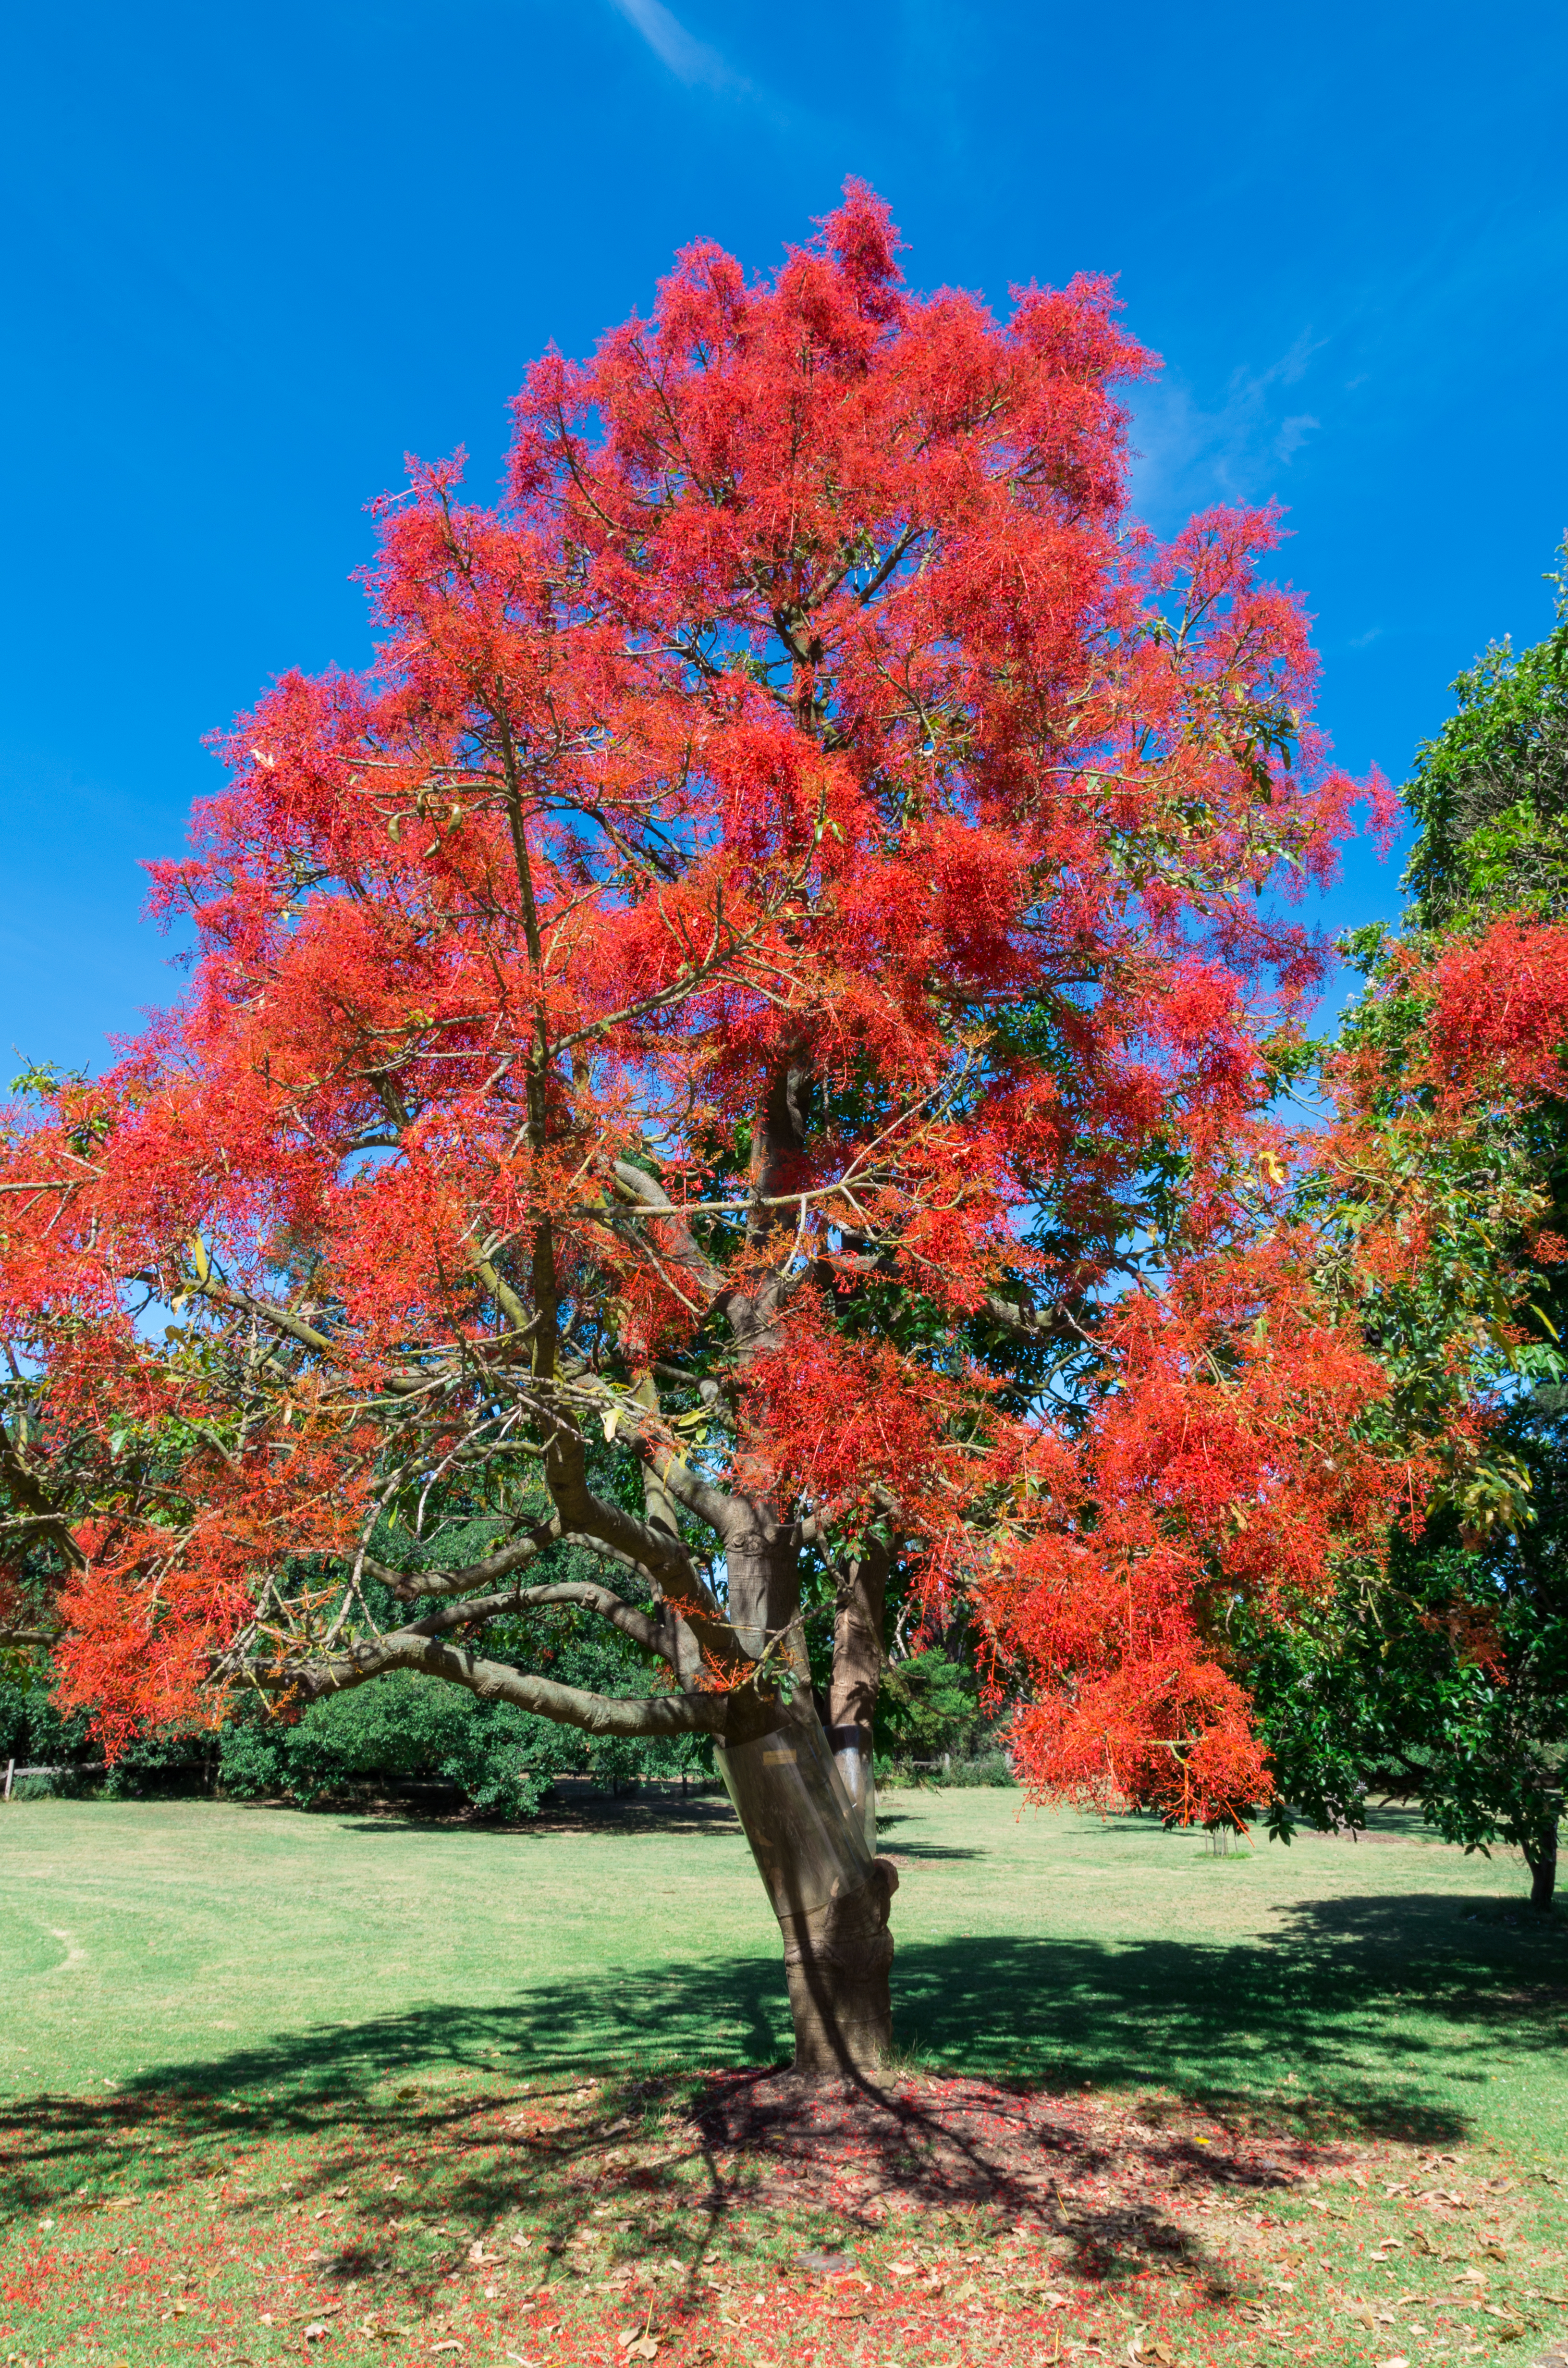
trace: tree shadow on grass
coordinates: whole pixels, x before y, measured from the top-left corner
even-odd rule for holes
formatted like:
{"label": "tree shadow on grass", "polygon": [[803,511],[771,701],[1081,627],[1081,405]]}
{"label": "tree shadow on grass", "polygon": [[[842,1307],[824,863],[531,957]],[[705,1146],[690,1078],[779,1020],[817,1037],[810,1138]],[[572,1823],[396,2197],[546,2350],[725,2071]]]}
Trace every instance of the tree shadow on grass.
{"label": "tree shadow on grass", "polygon": [[978,1861],[993,1855],[985,1846],[952,1845],[890,1836],[886,1828],[897,1824],[899,1820],[884,1819],[879,1821],[879,1850],[895,1864]]}
{"label": "tree shadow on grass", "polygon": [[[574,2277],[676,2278],[663,2298],[701,2317],[705,2278],[723,2260],[800,2277],[801,2248],[837,2248],[892,2233],[916,2210],[924,2231],[974,2244],[1021,2222],[1055,2232],[1076,2274],[1098,2287],[1120,2287],[1154,2267],[1211,2304],[1234,2298],[1237,2274],[1182,2206],[1226,2189],[1252,2201],[1323,2165],[1326,2151],[1295,2134],[1193,2126],[1194,2114],[1142,2100],[1104,2111],[1015,2078],[892,2072],[886,2080],[807,2088],[776,2066],[703,2073],[668,2064],[729,2009],[753,2009],[757,2037],[770,2042],[778,2023],[777,1968],[762,1960],[722,1969],[672,1967],[653,1998],[540,1986],[494,2009],[438,2009],[310,2032],[136,2081],[113,2099],[42,2099],[0,2122],[0,2217],[78,2212],[88,2225],[68,2239],[80,2274],[101,2277],[92,2256],[154,2242],[172,2260],[210,2239],[268,2258],[267,2279],[292,2278],[291,2297],[358,2294],[358,2308],[449,2308],[456,2283],[483,2263],[517,2267],[503,2242],[522,2229],[543,2303],[585,2293]],[[977,1962],[955,1979],[949,1950],[915,1951],[914,1988],[938,1988],[961,2010],[979,1995],[996,2008]],[[188,2226],[197,2192],[225,2216]],[[400,2057],[414,2077],[394,2087],[386,2067]],[[1042,1968],[1015,1955],[1001,1979]]]}
{"label": "tree shadow on grass", "polygon": [[[238,2100],[157,2097],[36,2108],[11,2160],[9,2182],[19,2218],[47,2205],[66,2223],[69,2266],[80,2290],[137,2266],[134,2256],[155,2248],[177,2295],[192,2287],[188,2262],[248,2260],[254,2283],[240,2309],[300,2321],[343,2308],[439,2316],[443,2335],[486,2280],[520,2269],[534,2335],[609,2293],[600,2315],[701,2327],[722,2298],[709,2280],[743,2265],[748,2278],[785,2275],[810,2288],[823,2252],[865,2246],[861,2265],[878,2275],[878,2237],[907,2243],[917,2211],[920,2234],[973,2246],[1019,2226],[1058,2237],[1057,2266],[1104,2290],[1163,2271],[1200,2305],[1232,2302],[1245,2279],[1187,2208],[1230,2189],[1235,2209],[1327,2166],[1332,2148],[1185,2125],[1176,2113],[1157,2126],[1004,2082],[910,2077],[809,2088],[776,2069],[565,2080],[551,2092],[476,2092],[451,2079],[376,2097],[338,2068],[335,2095],[298,2096],[264,2123]],[[108,2203],[77,2179],[107,2145],[119,2143]]]}
{"label": "tree shadow on grass", "polygon": [[1560,2052],[1568,2037],[1568,1984],[1562,1943],[1460,1924],[1462,1902],[1450,1894],[1400,1895],[1385,1899],[1304,1903],[1282,1914],[1279,1936],[1220,1944],[1161,1939],[1109,1947],[1077,1941],[957,1941],[899,1954],[900,2032],[918,2059],[1067,2088],[1085,2082],[1157,2088],[1273,2125],[1449,2144],[1469,2134],[1471,2119],[1454,2092],[1479,2091],[1506,2055]]}
{"label": "tree shadow on grass", "polygon": [[[1303,1902],[1283,1912],[1278,1932],[1229,1942],[970,1937],[903,1943],[894,1969],[898,2043],[913,2063],[1061,2093],[1087,2084],[1154,2089],[1300,2135],[1363,2133],[1448,2145],[1468,2135],[1471,2120],[1453,2093],[1482,2085],[1503,2055],[1562,2050],[1568,2030],[1562,1935],[1465,1922],[1470,1899],[1441,1892]],[[594,2071],[621,2087],[707,2066],[776,2064],[788,2054],[789,2027],[781,1965],[772,1955],[647,1969],[585,1968],[582,1979],[525,1986],[489,2007],[434,2004],[356,2023],[318,2026],[199,2060],[151,2068],[106,2099],[41,2098],[6,2112],[13,2143],[0,2149],[0,2206],[27,2207],[78,2183],[100,2140],[171,2113],[187,2141],[210,2140],[217,2159],[243,2135],[314,2138],[387,2131],[428,2106],[460,2125],[471,2111],[494,2111],[496,2089]]]}

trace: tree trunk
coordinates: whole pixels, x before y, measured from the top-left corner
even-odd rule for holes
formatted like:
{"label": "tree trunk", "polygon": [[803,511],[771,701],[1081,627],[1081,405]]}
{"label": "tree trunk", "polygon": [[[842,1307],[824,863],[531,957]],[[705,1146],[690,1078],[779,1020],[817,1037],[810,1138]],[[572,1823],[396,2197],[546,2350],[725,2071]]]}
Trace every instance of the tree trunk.
{"label": "tree trunk", "polygon": [[835,1720],[827,1732],[835,1762],[853,1813],[858,1816],[868,1849],[875,1853],[877,1836],[877,1806],[873,1756],[872,1730],[869,1725]]}
{"label": "tree trunk", "polygon": [[801,1686],[778,1728],[756,1740],[716,1748],[715,1757],[780,1926],[795,2043],[794,2070],[805,2079],[874,2076],[887,2062],[892,2044],[890,1976],[894,1943],[886,1927],[897,1872],[868,1849],[861,1817],[847,1797],[806,1687]]}
{"label": "tree trunk", "polygon": [[[852,1802],[816,1713],[800,1611],[799,1526],[783,1524],[756,1498],[733,1497],[723,1533],[728,1616],[740,1646],[758,1663],[756,1705],[778,1687],[778,1724],[767,1733],[716,1747],[715,1757],[780,1925],[795,2042],[794,2069],[803,2078],[858,2078],[878,2072],[892,2052],[888,1911],[898,1877],[889,1861],[876,1858],[866,1833],[867,1786],[861,1780]],[[773,1272],[749,1299],[732,1295],[726,1309],[741,1369],[776,1338],[773,1325],[788,1284],[790,1228],[778,1205],[801,1178],[812,1090],[811,1073],[790,1056],[772,1069],[753,1133],[748,1239]],[[870,1707],[881,1669],[881,1590],[885,1582],[885,1558],[878,1577]],[[871,1707],[866,1708],[853,1774],[869,1776]]]}
{"label": "tree trunk", "polygon": [[873,1723],[883,1663],[882,1641],[886,1587],[890,1559],[887,1548],[870,1538],[860,1554],[838,1568],[828,1737],[847,1797],[861,1816],[868,1850],[876,1850],[876,1807],[873,1760]]}
{"label": "tree trunk", "polygon": [[1549,1812],[1549,1821],[1544,1824],[1533,1845],[1525,1844],[1525,1856],[1532,1875],[1531,1907],[1540,1913],[1550,1912],[1553,1902],[1558,1856],[1558,1825],[1556,1816]]}

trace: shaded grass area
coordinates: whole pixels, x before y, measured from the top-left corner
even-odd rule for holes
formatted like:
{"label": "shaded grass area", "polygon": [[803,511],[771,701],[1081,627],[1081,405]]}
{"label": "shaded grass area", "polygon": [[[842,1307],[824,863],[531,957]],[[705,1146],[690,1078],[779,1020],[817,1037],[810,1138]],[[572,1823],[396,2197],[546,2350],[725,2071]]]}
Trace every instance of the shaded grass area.
{"label": "shaded grass area", "polygon": [[[900,2032],[910,2065],[965,2069],[1059,2088],[1135,2085],[1152,2078],[1201,2102],[1269,2109],[1293,2128],[1453,2143],[1517,2119],[1512,2090],[1523,2097],[1525,2135],[1545,2159],[1558,2157],[1568,2002],[1547,1944],[1533,1966],[1517,1952],[1448,1949],[1415,1974],[1369,1918],[1374,1941],[1337,1918],[1329,1945],[1298,1951],[1161,1941],[1112,1947],[1082,1941],[972,1938],[906,1942],[899,1954]],[[415,2078],[463,2067],[525,2076],[618,2063],[642,2074],[713,2059],[715,2032],[740,2061],[765,2065],[788,2055],[788,2020],[777,1960],[761,1954],[711,1964],[666,1962],[653,1980],[640,1965],[611,1965],[574,1977],[515,1986],[494,2004],[426,2004],[216,2050],[100,2083],[105,2094],[267,2101],[275,2116],[304,2115],[382,2088],[390,2067]]]}
{"label": "shaded grass area", "polygon": [[[27,2010],[0,2019],[0,2095],[151,2083],[162,2090],[307,2087],[490,2062],[524,2076],[584,2066],[771,2062],[788,2050],[788,2021],[776,1933],[733,1818],[711,1800],[568,1819],[520,1833],[189,1804],[27,1804],[0,1817],[0,1980]],[[1532,1918],[1498,1864],[1423,1842],[1409,1818],[1389,1818],[1377,1844],[1314,1839],[1215,1861],[1199,1839],[1131,1819],[1020,1816],[1016,1794],[904,1795],[883,1837],[900,1869],[895,1983],[900,2044],[919,2063],[1062,2083],[1154,2079],[1194,2097],[1260,2097],[1358,2126],[1437,2139],[1475,2132],[1568,2157],[1564,1918]]]}
{"label": "shaded grass area", "polygon": [[[631,2302],[667,2357],[902,2356],[969,2361],[1112,2342],[1199,2363],[1305,2356],[1368,2360],[1462,2357],[1568,2325],[1560,2267],[1568,2113],[1563,1921],[1530,1919],[1498,1867],[1426,1844],[1400,1818],[1377,1846],[1316,1839],[1226,1861],[1138,1820],[1018,1817],[1017,1796],[969,1793],[901,1799],[884,1838],[900,1866],[898,2015],[907,2067],[896,2098],[850,2100],[831,2131],[747,2075],[695,2080],[693,2065],[767,2065],[786,2051],[787,2020],[775,1939],[733,1821],[710,1802],[577,1818],[520,1835],[192,1804],[28,1804],[0,1820],[0,1972],[13,2007],[4,2028],[0,2355],[170,2367],[187,2358],[269,2361],[317,2346],[436,2362],[440,2341],[476,2360],[616,2359]],[[803,2250],[847,2251],[836,2281],[800,2267]],[[1380,2192],[1459,2192],[1458,2205]],[[1324,2198],[1347,2176],[1349,2213]]]}
{"label": "shaded grass area", "polygon": [[730,2367],[843,2360],[982,2363],[1116,2356],[1195,2368],[1244,2368],[1263,2358],[1367,2368],[1390,2357],[1474,2360],[1554,2328],[1568,2305],[1562,2189],[1490,2149],[1303,2137],[1151,2089],[1058,2098],[1024,2085],[906,2076],[879,2093],[801,2094],[788,2079],[754,2073],[501,2084],[492,2074],[309,2098],[51,2100],[14,2111],[5,2135],[15,2208],[0,2278],[0,2337],[12,2359],[168,2368],[187,2360],[277,2364],[323,2345],[317,2358],[608,2363],[624,2352]]}

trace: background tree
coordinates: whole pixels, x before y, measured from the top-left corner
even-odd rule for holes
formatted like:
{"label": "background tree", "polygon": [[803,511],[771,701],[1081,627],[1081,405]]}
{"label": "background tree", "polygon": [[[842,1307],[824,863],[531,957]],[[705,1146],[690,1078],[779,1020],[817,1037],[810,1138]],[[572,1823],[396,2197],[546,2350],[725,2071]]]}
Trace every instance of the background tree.
{"label": "background tree", "polygon": [[1453,1516],[1433,1520],[1415,1543],[1397,1538],[1388,1586],[1346,1601],[1322,1621],[1261,1626],[1244,1641],[1243,1665],[1258,1706],[1278,1786],[1273,1829],[1289,1834],[1295,1812],[1321,1826],[1363,1823],[1369,1790],[1379,1786],[1420,1799],[1426,1820],[1448,1840],[1483,1850],[1497,1840],[1521,1850],[1530,1872],[1532,1905],[1544,1912],[1553,1901],[1564,1759],[1568,1757],[1568,1587],[1565,1583],[1562,1440],[1558,1434],[1540,1461],[1531,1522],[1469,1549],[1460,1543]]}
{"label": "background tree", "polygon": [[1335,1063],[1360,1118],[1356,1149],[1322,1171],[1319,1206],[1333,1225],[1358,1224],[1369,1208],[1369,1146],[1377,1192],[1403,1198],[1421,1232],[1421,1255],[1397,1291],[1380,1290],[1366,1304],[1368,1336],[1391,1373],[1405,1422],[1418,1428],[1458,1374],[1492,1419],[1468,1437],[1419,1534],[1396,1538],[1390,1588],[1347,1588],[1329,1616],[1287,1632],[1238,1616],[1238,1668],[1256,1695],[1283,1799],[1321,1820],[1357,1818],[1376,1780],[1418,1793],[1426,1816],[1446,1837],[1479,1848],[1499,1839],[1524,1850],[1538,1908],[1551,1904],[1568,1734],[1568,1444],[1563,1337],[1568,1326],[1568,1104],[1562,1063],[1568,1017],[1568,608],[1558,578],[1560,607],[1552,633],[1522,655],[1494,644],[1454,685],[1458,706],[1437,738],[1424,745],[1403,795],[1418,825],[1409,868],[1409,924],[1398,940],[1368,929],[1349,941],[1370,983],[1343,1028]]}
{"label": "background tree", "polygon": [[[1290,1243],[1256,1240],[1262,1111],[1321,959],[1261,898],[1329,868],[1354,795],[1303,722],[1313,667],[1297,604],[1256,579],[1272,518],[1215,512],[1163,549],[1126,518],[1124,420],[1114,388],[1146,367],[1097,280],[1020,295],[1005,328],[966,295],[909,296],[884,209],[858,189],[765,286],[703,245],[587,365],[540,362],[520,395],[505,504],[466,506],[458,463],[415,469],[408,495],[383,503],[370,592],[382,643],[368,677],[284,677],[224,743],[233,785],[199,813],[191,858],[153,868],[158,901],[195,927],[191,991],[101,1080],[53,1086],[8,1137],[1,1315],[13,1358],[5,1467],[17,1577],[53,1598],[66,1700],[88,1705],[111,1748],[143,1724],[258,1689],[286,1712],[404,1672],[601,1736],[710,1736],[780,1923],[801,2069],[877,2061],[888,2044],[891,1867],[872,1855],[863,1811],[890,1573],[941,1622],[962,1589],[994,1666],[1012,1654],[1039,1695],[1017,1748],[1040,1785],[1114,1781],[1183,1815],[1267,1789],[1240,1696],[1204,1642],[1211,1590],[1321,1588],[1333,1555],[1382,1535],[1403,1466],[1342,1441],[1382,1381],[1351,1333],[1321,1317]],[[634,1640],[661,1682],[607,1693],[540,1666],[541,1621],[570,1611]],[[814,1592],[835,1613],[826,1741],[812,1698],[803,1622]]]}

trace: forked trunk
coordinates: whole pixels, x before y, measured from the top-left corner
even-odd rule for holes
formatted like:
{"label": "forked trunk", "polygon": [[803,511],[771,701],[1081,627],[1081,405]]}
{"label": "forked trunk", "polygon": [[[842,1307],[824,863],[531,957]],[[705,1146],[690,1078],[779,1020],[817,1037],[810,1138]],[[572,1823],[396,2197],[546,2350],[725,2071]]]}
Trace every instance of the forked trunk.
{"label": "forked trunk", "polygon": [[1525,1845],[1525,1855],[1532,1875],[1531,1907],[1539,1912],[1545,1913],[1551,1911],[1554,1895],[1558,1853],[1558,1827],[1555,1816],[1551,1816],[1533,1843]]}
{"label": "forked trunk", "polygon": [[808,1691],[801,1688],[779,1727],[756,1740],[716,1749],[715,1757],[780,1925],[795,2042],[795,2071],[807,2080],[874,2074],[886,2064],[892,2044],[890,1976],[894,1944],[887,1922],[897,1872],[868,1848],[860,1814],[849,1801]]}

